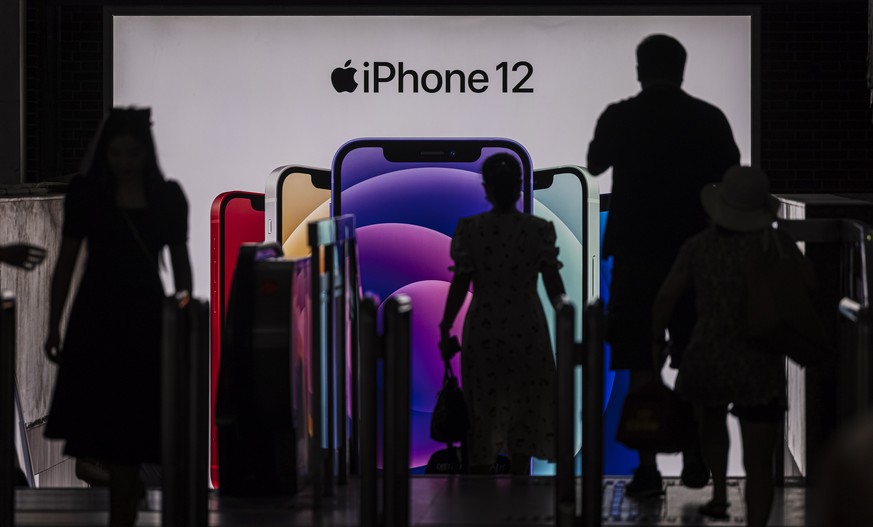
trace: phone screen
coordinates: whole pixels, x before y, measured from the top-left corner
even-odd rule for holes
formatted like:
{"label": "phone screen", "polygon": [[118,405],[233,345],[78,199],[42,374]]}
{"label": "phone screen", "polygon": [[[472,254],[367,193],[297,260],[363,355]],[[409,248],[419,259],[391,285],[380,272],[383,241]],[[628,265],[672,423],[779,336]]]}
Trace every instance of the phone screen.
{"label": "phone screen", "polygon": [[[482,186],[481,167],[485,159],[496,153],[508,153],[519,159],[524,171],[523,195],[518,204],[519,210],[531,211],[531,163],[526,151],[519,144],[505,140],[472,140],[450,141],[428,140],[361,140],[346,145],[338,152],[334,162],[333,214],[355,214],[362,290],[376,294],[383,302],[393,295],[403,293],[411,297],[413,304],[412,321],[410,465],[414,472],[422,472],[430,455],[446,445],[430,440],[429,433],[431,415],[443,378],[443,367],[438,348],[440,322],[452,274],[449,247],[458,219],[491,210]],[[470,294],[456,320],[453,334],[460,335]],[[452,368],[460,376],[460,361],[456,355]]]}
{"label": "phone screen", "polygon": [[264,194],[233,191],[221,194],[213,201],[211,217],[211,294],[210,411],[210,470],[212,483],[217,489],[218,483],[218,466],[217,433],[214,419],[220,356],[221,336],[233,274],[240,246],[244,243],[264,241]]}
{"label": "phone screen", "polygon": [[[561,273],[568,295],[577,307],[576,339],[582,341],[582,311],[587,303],[598,297],[607,303],[612,260],[601,258],[600,247],[608,213],[603,209],[609,195],[602,203],[595,179],[581,167],[567,166],[534,171],[534,214],[554,222],[556,230],[559,256],[564,264]],[[604,362],[604,400],[603,417],[605,430],[603,450],[604,458],[604,473],[617,474],[629,474],[637,462],[637,454],[615,440],[615,432],[624,399],[628,390],[627,374],[609,369],[609,345],[606,343]],[[581,369],[577,368],[575,379],[576,415],[581,415],[582,388]],[[575,433],[576,470],[578,475],[581,468],[581,420],[578,420]],[[554,465],[534,459],[532,474],[554,474]],[[546,314],[550,330],[554,338],[554,311],[546,309]],[[540,283],[541,300],[546,301],[544,287]]]}
{"label": "phone screen", "polygon": [[[576,307],[575,339],[581,342],[583,335],[582,313],[585,306],[599,295],[600,285],[599,231],[600,215],[599,194],[595,180],[580,167],[569,166],[535,170],[534,175],[534,214],[553,223],[555,227],[559,257],[563,265],[560,271],[567,295]],[[535,459],[531,473],[539,475],[554,474],[554,464]],[[576,415],[581,415],[581,369],[577,368],[575,401],[577,401]],[[554,310],[545,309],[552,343],[554,342],[555,320]],[[581,420],[577,420],[576,445],[577,461],[581,454]],[[607,398],[612,389],[613,371],[606,369],[605,390]],[[539,283],[539,294],[544,306],[549,306],[549,301],[541,277]]]}
{"label": "phone screen", "polygon": [[280,244],[286,257],[294,259],[308,256],[310,252],[307,236],[307,223],[330,217],[330,199],[331,175],[330,170],[289,165],[275,169],[268,182],[266,192],[266,203],[267,213],[265,227],[265,239],[274,240]]}

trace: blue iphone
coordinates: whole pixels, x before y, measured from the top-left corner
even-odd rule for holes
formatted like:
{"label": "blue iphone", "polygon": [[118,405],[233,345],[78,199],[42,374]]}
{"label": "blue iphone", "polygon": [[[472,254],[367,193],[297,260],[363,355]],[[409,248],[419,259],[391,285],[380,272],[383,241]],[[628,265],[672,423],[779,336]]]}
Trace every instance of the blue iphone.
{"label": "blue iphone", "polygon": [[[583,167],[568,165],[535,170],[533,183],[534,215],[552,222],[555,227],[559,257],[563,265],[560,273],[568,296],[577,307],[576,338],[579,342],[583,337],[582,315],[584,306],[600,296],[600,195],[596,180]],[[534,459],[531,474],[539,475],[554,474],[554,464]],[[575,386],[576,415],[581,415],[581,369],[577,368]],[[613,372],[606,369],[605,398],[609,399],[612,389]],[[555,318],[553,309],[545,309],[546,316],[553,342]],[[577,420],[576,441],[577,462],[581,454],[581,420]],[[544,306],[549,306],[549,301],[540,278],[539,293]]]}

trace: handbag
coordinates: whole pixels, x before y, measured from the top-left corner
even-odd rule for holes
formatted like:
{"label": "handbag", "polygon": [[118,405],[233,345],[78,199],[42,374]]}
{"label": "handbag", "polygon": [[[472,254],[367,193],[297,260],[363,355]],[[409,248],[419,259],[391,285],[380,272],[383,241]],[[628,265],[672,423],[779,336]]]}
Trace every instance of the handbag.
{"label": "handbag", "polygon": [[694,445],[696,441],[696,429],[690,405],[680,400],[679,396],[658,378],[651,381],[628,393],[623,405],[615,439],[633,450],[641,450],[653,452],[670,453],[680,452]]}
{"label": "handbag", "polygon": [[466,402],[453,372],[449,361],[445,361],[445,366],[443,384],[438,396],[431,418],[430,437],[436,441],[448,444],[465,441],[470,425]]}
{"label": "handbag", "polygon": [[785,244],[775,230],[768,228],[764,236],[765,249],[763,254],[751,257],[745,268],[747,298],[746,333],[750,339],[761,343],[764,349],[773,353],[786,356],[803,367],[821,360],[826,351],[831,348],[826,332],[812,302],[812,292],[817,284],[812,266],[793,243]]}

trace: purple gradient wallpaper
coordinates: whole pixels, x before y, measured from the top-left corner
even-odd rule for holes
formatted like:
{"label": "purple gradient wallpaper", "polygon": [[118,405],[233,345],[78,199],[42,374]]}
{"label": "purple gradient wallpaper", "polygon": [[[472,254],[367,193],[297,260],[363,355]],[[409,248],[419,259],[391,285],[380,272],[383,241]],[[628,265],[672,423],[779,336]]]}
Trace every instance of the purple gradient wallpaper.
{"label": "purple gradient wallpaper", "polygon": [[[479,160],[467,163],[461,162],[445,166],[421,163],[388,162],[379,147],[365,147],[351,150],[343,159],[339,168],[342,213],[356,215],[362,291],[379,295],[383,302],[393,295],[404,293],[410,297],[414,307],[412,312],[411,403],[411,469],[420,472],[432,453],[445,446],[429,438],[430,417],[442,382],[443,366],[438,350],[439,332],[438,328],[452,274],[448,269],[452,264],[449,254],[450,240],[459,218],[474,215],[490,209],[481,182],[480,167],[485,158],[499,152],[515,153],[505,148],[484,148]],[[452,333],[460,337],[467,307],[466,303],[455,323]],[[454,372],[460,376],[460,358],[456,356],[453,362]]]}

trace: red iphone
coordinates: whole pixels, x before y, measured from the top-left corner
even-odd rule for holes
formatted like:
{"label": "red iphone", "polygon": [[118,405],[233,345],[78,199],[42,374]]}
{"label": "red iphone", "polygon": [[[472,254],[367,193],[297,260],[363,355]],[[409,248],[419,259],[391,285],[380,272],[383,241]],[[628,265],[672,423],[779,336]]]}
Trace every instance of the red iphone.
{"label": "red iphone", "polygon": [[217,430],[215,424],[215,407],[220,356],[221,337],[231,283],[239,249],[243,243],[264,241],[265,198],[263,194],[239,191],[229,191],[221,194],[214,199],[211,210],[211,285],[210,290],[211,310],[210,413],[210,471],[212,486],[218,487],[218,473]]}

